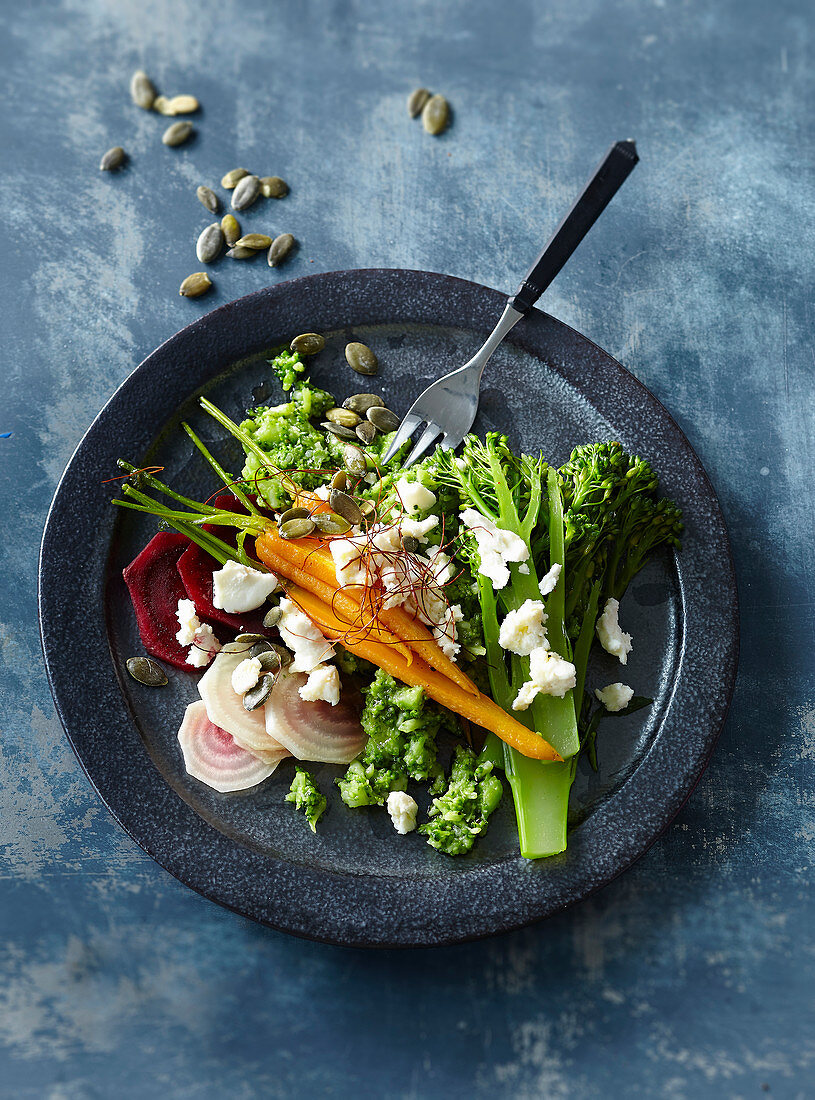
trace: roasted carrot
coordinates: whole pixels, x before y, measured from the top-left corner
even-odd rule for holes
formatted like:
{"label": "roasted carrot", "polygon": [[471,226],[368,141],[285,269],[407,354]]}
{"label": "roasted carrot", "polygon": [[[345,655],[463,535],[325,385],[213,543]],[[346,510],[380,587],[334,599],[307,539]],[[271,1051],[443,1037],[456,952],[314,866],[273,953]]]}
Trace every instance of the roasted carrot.
{"label": "roasted carrot", "polygon": [[394,648],[371,639],[351,640],[346,638],[346,627],[329,605],[311,592],[291,583],[287,595],[314,623],[329,638],[342,638],[342,644],[351,651],[379,666],[396,678],[410,685],[422,687],[429,696],[449,709],[492,732],[523,755],[539,760],[562,761],[562,757],[540,736],[515,720],[488,697],[480,694],[475,697],[457,686],[418,657],[409,665]]}
{"label": "roasted carrot", "polygon": [[[275,529],[270,529],[256,539],[256,553],[272,570],[276,569],[263,555],[268,553],[283,558],[361,605],[365,596],[364,586],[358,585],[338,585],[333,558],[325,542],[312,539],[296,540],[283,540]],[[457,665],[446,656],[431,631],[422,623],[399,606],[378,610],[377,617],[383,625],[409,645],[412,650],[428,664],[457,684],[462,689],[475,696],[479,694],[477,687]]]}

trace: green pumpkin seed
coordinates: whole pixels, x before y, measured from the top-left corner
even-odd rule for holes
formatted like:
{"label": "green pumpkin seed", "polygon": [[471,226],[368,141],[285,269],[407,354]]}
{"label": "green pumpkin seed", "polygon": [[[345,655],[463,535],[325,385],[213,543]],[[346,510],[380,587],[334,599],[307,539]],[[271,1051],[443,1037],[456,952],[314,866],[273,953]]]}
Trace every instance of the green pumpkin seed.
{"label": "green pumpkin seed", "polygon": [[322,335],[315,333],[304,333],[297,336],[291,341],[290,350],[304,356],[310,356],[321,352],[325,346],[325,339]]}
{"label": "green pumpkin seed", "polygon": [[103,171],[113,171],[119,169],[124,163],[126,155],[122,147],[117,146],[110,149],[105,153],[101,159],[99,167]]}
{"label": "green pumpkin seed", "polygon": [[169,115],[168,105],[169,107],[169,98],[163,95],[157,95],[152,105],[153,110],[163,115]]}
{"label": "green pumpkin seed", "polygon": [[343,407],[350,409],[359,414],[361,418],[367,414],[368,409],[375,407],[384,407],[384,402],[378,395],[361,393],[350,396],[343,403]]}
{"label": "green pumpkin seed", "polygon": [[250,712],[259,708],[268,700],[275,686],[275,679],[273,675],[266,673],[260,676],[256,685],[244,693],[242,700],[244,708]]}
{"label": "green pumpkin seed", "polygon": [[249,644],[250,646],[258,642],[266,640],[263,634],[247,632],[245,633],[239,633],[235,638],[235,642]]}
{"label": "green pumpkin seed", "polygon": [[164,105],[164,114],[171,116],[193,113],[197,111],[200,105],[196,97],[186,94],[182,94],[170,98]]}
{"label": "green pumpkin seed", "polygon": [[278,526],[290,520],[301,519],[308,519],[311,515],[309,509],[302,507],[292,507],[281,514],[278,520]]}
{"label": "green pumpkin seed", "polygon": [[345,357],[349,365],[355,372],[365,375],[375,375],[378,371],[378,363],[377,358],[373,351],[364,344],[357,342],[350,342],[345,349]]}
{"label": "green pumpkin seed", "polygon": [[286,522],[281,525],[279,531],[281,537],[285,539],[297,539],[307,537],[312,534],[315,529],[315,524],[311,518],[298,518]]}
{"label": "green pumpkin seed", "polygon": [[330,485],[332,489],[346,490],[348,480],[346,472],[343,470],[338,470],[332,479]]}
{"label": "green pumpkin seed", "polygon": [[193,123],[187,121],[179,121],[169,126],[162,136],[162,141],[166,146],[175,147],[179,146],[188,140],[194,131]]}
{"label": "green pumpkin seed", "polygon": [[367,473],[367,464],[364,453],[359,447],[355,445],[347,444],[343,449],[343,459],[347,472],[356,477],[360,477]]}
{"label": "green pumpkin seed", "polygon": [[427,101],[422,110],[422,122],[425,130],[430,134],[436,136],[440,134],[447,128],[449,121],[449,103],[442,95],[434,95]]}
{"label": "green pumpkin seed", "polygon": [[222,646],[221,652],[226,653],[239,653],[248,654],[250,644],[246,642],[239,642],[236,640],[227,643]]}
{"label": "green pumpkin seed", "polygon": [[272,198],[279,199],[285,197],[289,191],[289,187],[283,179],[277,176],[262,177],[260,180],[262,195],[266,198]]}
{"label": "green pumpkin seed", "polygon": [[261,665],[261,669],[266,672],[278,672],[282,666],[282,662],[278,650],[279,648],[272,643],[268,643],[268,649],[256,655]]}
{"label": "green pumpkin seed", "polygon": [[344,519],[353,525],[359,524],[362,520],[362,513],[356,501],[348,494],[340,490],[335,489],[331,491],[329,498],[329,502],[331,509]]}
{"label": "green pumpkin seed", "polygon": [[360,509],[364,519],[369,519],[376,516],[376,507],[373,501],[369,500],[360,501]]}
{"label": "green pumpkin seed", "polygon": [[249,175],[248,171],[243,168],[237,168],[230,171],[223,176],[221,180],[221,186],[228,190],[234,189],[240,180]]}
{"label": "green pumpkin seed", "polygon": [[221,220],[221,225],[227,246],[231,248],[235,246],[241,235],[241,231],[240,226],[236,218],[231,214],[226,214]]}
{"label": "green pumpkin seed", "polygon": [[251,233],[243,236],[236,242],[236,247],[243,247],[250,248],[255,251],[267,249],[271,244],[272,238],[264,234],[258,233]]}
{"label": "green pumpkin seed", "polygon": [[332,512],[330,513],[318,513],[314,515],[313,519],[317,527],[323,534],[332,535],[342,535],[348,533],[351,529],[351,525],[348,521],[338,514]]}
{"label": "green pumpkin seed", "polygon": [[248,248],[234,246],[227,251],[226,255],[230,258],[237,260],[245,260],[254,258],[258,254],[255,250]]}
{"label": "green pumpkin seed", "polygon": [[265,638],[253,644],[249,650],[248,655],[249,659],[259,657],[263,654],[273,651],[273,647],[271,642]]}
{"label": "green pumpkin seed", "polygon": [[127,671],[134,680],[146,686],[155,687],[168,685],[168,678],[159,664],[150,658],[142,656],[127,658],[126,665]]}
{"label": "green pumpkin seed", "polygon": [[409,95],[407,102],[407,106],[408,112],[411,118],[418,116],[432,95],[429,90],[425,88],[418,88]]}
{"label": "green pumpkin seed", "polygon": [[141,70],[137,70],[132,76],[130,84],[130,92],[133,102],[138,106],[146,110],[151,110],[157,95],[157,90],[150,79],[145,72]]}
{"label": "green pumpkin seed", "polygon": [[215,222],[204,229],[199,236],[196,247],[196,255],[201,263],[211,263],[216,259],[224,245],[224,235],[219,222]]}
{"label": "green pumpkin seed", "polygon": [[186,297],[195,298],[200,296],[207,292],[213,285],[209,275],[205,272],[196,272],[186,277],[183,281],[179,290],[179,294]]}
{"label": "green pumpkin seed", "polygon": [[200,202],[212,213],[217,213],[220,207],[220,201],[217,195],[208,187],[204,185],[200,185],[197,189],[196,194]]}
{"label": "green pumpkin seed", "polygon": [[327,411],[325,415],[327,420],[331,422],[347,428],[354,428],[360,423],[361,419],[358,414],[349,409],[337,408],[332,408]]}
{"label": "green pumpkin seed", "polygon": [[355,430],[357,436],[363,444],[370,445],[376,437],[377,431],[373,424],[367,421],[364,421],[356,426]]}
{"label": "green pumpkin seed", "polygon": [[268,629],[276,628],[282,617],[282,610],[278,605],[270,609],[265,615],[263,619],[263,626]]}
{"label": "green pumpkin seed", "polygon": [[420,550],[420,545],[419,540],[413,536],[406,536],[401,539],[401,545],[403,550],[408,553],[415,554]]}
{"label": "green pumpkin seed", "polygon": [[268,263],[270,267],[277,267],[290,254],[296,243],[295,239],[291,233],[283,233],[274,239],[268,251]]}
{"label": "green pumpkin seed", "polygon": [[321,422],[320,426],[325,430],[336,437],[343,440],[353,440],[357,438],[354,430],[329,421]]}
{"label": "green pumpkin seed", "polygon": [[395,431],[399,426],[401,422],[398,416],[388,409],[383,407],[373,407],[366,411],[367,420],[377,429],[384,434]]}
{"label": "green pumpkin seed", "polygon": [[257,176],[247,174],[239,180],[234,189],[231,202],[233,209],[240,211],[245,209],[252,205],[258,197],[260,192],[260,183]]}

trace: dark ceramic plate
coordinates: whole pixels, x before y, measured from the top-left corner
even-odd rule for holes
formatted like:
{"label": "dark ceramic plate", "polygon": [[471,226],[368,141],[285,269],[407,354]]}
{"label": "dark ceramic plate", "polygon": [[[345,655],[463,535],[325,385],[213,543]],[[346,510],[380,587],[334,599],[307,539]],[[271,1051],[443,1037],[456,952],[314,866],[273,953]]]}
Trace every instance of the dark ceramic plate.
{"label": "dark ceramic plate", "polygon": [[[651,460],[685,515],[687,530],[683,552],[651,563],[627,593],[620,618],[636,642],[627,668],[602,655],[592,673],[595,685],[622,678],[655,701],[651,709],[609,724],[599,743],[599,773],[582,766],[574,789],[569,850],[561,857],[532,863],[520,859],[509,793],[471,856],[453,860],[430,849],[419,834],[398,837],[383,811],[347,811],[331,782],[340,770],[324,764],[313,769],[330,805],[316,837],[283,798],[291,771],[285,764],[263,785],[241,795],[219,796],[185,774],[175,735],[185,704],[196,696],[195,677],[177,671],[162,691],[142,688],[121,672],[126,657],[142,651],[120,572],[156,528],[151,520],[110,506],[117,457],[166,467],[169,482],[206,495],[215,488],[177,424],[188,417],[234,469],[240,464],[220,429],[197,410],[201,392],[234,416],[273,393],[265,360],[269,350],[304,330],[326,333],[328,346],[312,363],[314,380],[342,397],[361,388],[377,390],[398,413],[431,380],[468,359],[500,315],[505,299],[496,291],[433,273],[375,270],[318,275],[285,283],[227,305],[199,319],[153,353],[122,385],[84,436],[57,490],[44,535],[40,572],[40,617],[45,658],[58,712],[83,767],[112,814],[145,850],[181,881],[225,906],[284,931],[341,944],[382,946],[450,943],[517,927],[565,908],[608,882],[646,851],[682,806],[705,767],[728,708],[737,659],[737,602],[727,534],[713,489],[688,441],[662,405],[608,354],[552,317],[536,311],[515,329],[488,367],[476,430],[501,429],[521,448],[541,448],[557,464],[580,442],[614,437]],[[341,351],[350,338],[374,347],[383,366],[378,378],[362,380],[347,368]]]}

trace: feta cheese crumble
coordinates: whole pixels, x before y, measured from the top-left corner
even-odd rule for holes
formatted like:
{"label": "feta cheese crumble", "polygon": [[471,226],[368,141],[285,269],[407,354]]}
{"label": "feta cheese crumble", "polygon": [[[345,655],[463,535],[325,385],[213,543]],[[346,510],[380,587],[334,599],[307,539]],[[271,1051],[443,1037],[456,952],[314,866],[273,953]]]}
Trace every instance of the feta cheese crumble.
{"label": "feta cheese crumble", "polygon": [[229,559],[221,569],[213,572],[213,606],[232,614],[240,614],[259,608],[278,586],[277,578],[272,573],[264,573]]}
{"label": "feta cheese crumble", "polygon": [[283,642],[292,651],[294,658],[290,668],[292,672],[311,672],[321,664],[335,655],[334,648],[307,616],[293,603],[285,598],[280,601],[282,616],[277,626]]}
{"label": "feta cheese crumble", "polygon": [[180,627],[175,637],[181,646],[190,647],[185,662],[194,667],[204,667],[222,647],[209,624],[202,624],[196,613],[194,602],[188,599],[180,599],[178,603],[176,614]]}
{"label": "feta cheese crumble", "polygon": [[410,482],[404,476],[396,484],[396,491],[404,509],[407,513],[429,510],[437,501],[436,495],[419,482]]}
{"label": "feta cheese crumble", "polygon": [[532,651],[530,655],[530,680],[523,684],[512,706],[514,710],[526,710],[538,694],[547,694],[561,698],[576,685],[576,667],[552,651],[541,647]]}
{"label": "feta cheese crumble", "polygon": [[598,620],[596,628],[596,632],[602,646],[608,653],[619,658],[620,663],[624,665],[627,663],[627,657],[632,649],[632,636],[621,630],[618,619],[619,609],[619,602],[612,598],[607,601],[602,614]]}
{"label": "feta cheese crumble", "polygon": [[602,689],[595,689],[595,695],[608,712],[619,712],[627,707],[632,698],[634,693],[632,688],[622,683],[618,682],[608,685]]}
{"label": "feta cheese crumble", "polygon": [[194,602],[188,599],[179,599],[176,614],[180,627],[175,637],[181,646],[189,646],[193,644],[196,632],[200,629],[201,624],[196,612]]}
{"label": "feta cheese crumble", "polygon": [[299,688],[299,695],[305,701],[314,702],[322,700],[334,705],[339,702],[341,685],[338,669],[331,665],[321,664],[312,669],[305,684]]}
{"label": "feta cheese crumble", "polygon": [[562,567],[560,563],[555,563],[541,580],[539,584],[539,589],[543,597],[549,594],[556,588],[561,573]]}
{"label": "feta cheese crumble", "polygon": [[466,509],[461,514],[460,519],[473,533],[477,544],[480,561],[479,573],[490,579],[495,590],[503,589],[510,581],[510,573],[507,565],[511,562],[517,563],[526,561],[529,557],[529,551],[527,545],[518,535],[502,529],[475,509]]}
{"label": "feta cheese crumble", "polygon": [[399,526],[401,537],[414,537],[423,544],[427,543],[427,533],[437,526],[438,522],[438,516],[432,515],[422,520],[418,520],[404,517],[399,520]]}
{"label": "feta cheese crumble", "polygon": [[261,661],[257,657],[245,659],[236,666],[232,673],[231,680],[233,689],[237,694],[242,695],[256,686],[262,669]]}
{"label": "feta cheese crumble", "polygon": [[399,834],[404,835],[416,829],[416,821],[418,809],[418,804],[410,795],[403,791],[393,791],[388,796],[386,805],[395,829]]}
{"label": "feta cheese crumble", "polygon": [[549,649],[546,626],[547,616],[542,602],[527,599],[521,607],[508,613],[501,624],[499,635],[499,644],[503,649],[522,656],[528,656],[537,648]]}

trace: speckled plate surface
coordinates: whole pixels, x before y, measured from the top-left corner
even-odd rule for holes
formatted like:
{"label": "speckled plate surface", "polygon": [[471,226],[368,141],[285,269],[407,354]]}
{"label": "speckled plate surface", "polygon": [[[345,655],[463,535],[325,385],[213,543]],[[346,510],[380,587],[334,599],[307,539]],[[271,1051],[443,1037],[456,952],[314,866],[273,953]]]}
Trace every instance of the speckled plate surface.
{"label": "speckled plate surface", "polygon": [[[453,860],[430,849],[419,834],[398,837],[383,811],[346,811],[331,781],[341,770],[325,764],[312,769],[330,804],[316,837],[283,800],[292,769],[284,764],[264,785],[239,795],[219,796],[185,774],[175,735],[185,704],[197,696],[194,675],[171,671],[170,687],[150,691],[122,674],[125,657],[142,651],[120,571],[155,531],[154,522],[110,506],[117,457],[165,466],[169,482],[207,495],[214,487],[177,424],[188,418],[234,469],[240,461],[215,424],[199,412],[196,399],[203,392],[233,416],[275,392],[265,361],[269,351],[303,330],[327,334],[327,349],[311,363],[314,380],[341,398],[361,388],[381,393],[398,413],[434,378],[467,360],[499,317],[505,296],[476,284],[424,272],[365,270],[311,276],[275,286],[207,314],[161,346],[132,373],[94,421],[69,464],[56,493],[45,530],[40,567],[40,620],[47,669],[60,718],[83,767],[108,808],[133,838],[175,877],[215,901],[283,931],[350,946],[445,944],[514,928],[561,910],[609,882],[644,852],[678,812],[706,765],[726,713],[736,672],[738,619],[735,584],[726,529],[710,482],[687,440],[663,406],[613,358],[569,327],[538,311],[519,324],[489,364],[476,431],[501,428],[519,448],[540,448],[557,464],[580,442],[613,437],[650,459],[661,476],[663,490],[683,507],[687,530],[682,554],[657,559],[636,579],[622,605],[621,620],[636,642],[623,679],[655,701],[652,709],[606,724],[599,739],[599,773],[582,765],[573,792],[569,851],[551,860],[528,862],[519,857],[509,790],[486,835],[468,857]],[[362,387],[341,354],[348,339],[359,339],[376,349],[382,370]],[[601,654],[590,671],[590,684],[604,684],[621,677],[620,664]]]}

